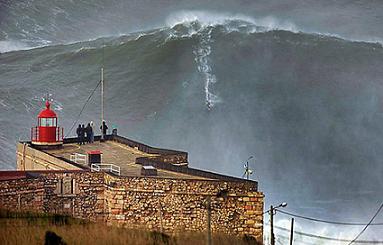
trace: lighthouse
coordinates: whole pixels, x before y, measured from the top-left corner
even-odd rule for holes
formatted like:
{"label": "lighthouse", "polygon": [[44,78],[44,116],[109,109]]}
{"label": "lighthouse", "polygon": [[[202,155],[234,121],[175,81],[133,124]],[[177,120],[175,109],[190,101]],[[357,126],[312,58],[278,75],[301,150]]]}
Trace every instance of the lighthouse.
{"label": "lighthouse", "polygon": [[31,140],[32,144],[44,147],[55,147],[62,146],[63,142],[63,128],[58,127],[58,122],[56,113],[50,109],[50,104],[48,99],[45,104],[46,108],[39,113],[38,118],[38,126],[31,128]]}

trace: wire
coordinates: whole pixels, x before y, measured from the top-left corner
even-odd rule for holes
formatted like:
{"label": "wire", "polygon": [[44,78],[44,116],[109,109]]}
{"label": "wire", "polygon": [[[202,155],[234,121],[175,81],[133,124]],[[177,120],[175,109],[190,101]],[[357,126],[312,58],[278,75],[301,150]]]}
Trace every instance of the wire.
{"label": "wire", "polygon": [[[340,238],[329,237],[316,235],[314,234],[307,233],[296,231],[294,231],[294,233],[300,235],[313,238],[325,240],[332,241],[351,242],[352,242],[352,240]],[[383,244],[383,241],[364,240],[358,240],[360,241],[356,241],[356,243],[371,244]],[[290,232],[290,229],[285,228],[277,226],[273,226],[277,229]]]}
{"label": "wire", "polygon": [[[304,219],[312,221],[326,223],[330,224],[343,225],[353,225],[358,226],[367,225],[366,223],[361,223],[343,222],[331,221],[314,218],[304,216],[295,214],[278,209],[277,210],[278,212],[295,217]],[[370,225],[379,226],[383,225],[383,223],[372,223],[368,225]]]}
{"label": "wire", "polygon": [[[313,240],[307,241],[307,239],[305,240],[300,240],[298,236],[298,238],[296,237],[294,237],[293,242],[296,241],[298,242],[299,240],[299,244],[317,245],[318,244],[316,240],[316,244]],[[278,234],[278,238],[283,238],[285,240],[290,241],[290,237],[289,236],[285,236]]]}
{"label": "wire", "polygon": [[89,96],[83,106],[77,117],[72,126],[68,132],[65,136],[66,139],[67,137],[71,132],[74,127],[77,123],[81,115],[87,104],[100,84],[101,82],[100,80]]}
{"label": "wire", "polygon": [[382,203],[374,215],[369,222],[362,230],[348,245],[351,245],[353,243],[359,238],[372,222],[382,209],[383,207],[383,203]]}
{"label": "wire", "polygon": [[275,240],[280,244],[283,245],[283,243],[278,239]]}

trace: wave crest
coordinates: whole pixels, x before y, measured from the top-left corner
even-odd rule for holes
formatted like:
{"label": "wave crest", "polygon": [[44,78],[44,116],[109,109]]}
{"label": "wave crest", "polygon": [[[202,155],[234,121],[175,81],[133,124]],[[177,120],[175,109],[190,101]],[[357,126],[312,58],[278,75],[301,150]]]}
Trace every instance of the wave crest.
{"label": "wave crest", "polygon": [[261,18],[255,18],[240,14],[236,14],[234,15],[230,14],[202,11],[179,11],[169,15],[166,20],[167,27],[174,28],[177,26],[182,25],[195,28],[195,27],[199,26],[199,29],[208,27],[209,26],[226,26],[228,31],[238,30],[238,27],[250,26],[253,27],[253,32],[258,31],[263,31],[282,30],[294,32],[298,32],[298,29],[294,23],[287,21],[282,21],[272,16],[269,16]]}

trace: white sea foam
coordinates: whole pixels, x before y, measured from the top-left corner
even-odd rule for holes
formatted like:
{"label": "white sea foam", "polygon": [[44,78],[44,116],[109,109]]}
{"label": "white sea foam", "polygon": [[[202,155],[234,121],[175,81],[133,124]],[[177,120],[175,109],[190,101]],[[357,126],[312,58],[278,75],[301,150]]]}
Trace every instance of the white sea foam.
{"label": "white sea foam", "polygon": [[24,105],[26,112],[30,113],[29,112],[31,111],[31,107],[27,104],[24,102],[21,103]]}
{"label": "white sea foam", "polygon": [[96,49],[96,47],[87,46],[83,46],[83,47],[77,49],[72,52],[77,53],[78,53],[89,50]]}
{"label": "white sea foam", "polygon": [[[276,30],[283,30],[296,33],[301,32],[314,35],[322,35],[326,37],[333,37],[342,39],[348,41],[356,42],[375,43],[383,44],[381,38],[373,37],[365,37],[362,39],[351,39],[338,34],[318,32],[314,30],[307,30],[296,26],[293,22],[286,20],[282,20],[274,16],[259,17],[259,18],[247,16],[243,14],[234,14],[225,12],[203,11],[196,11],[185,10],[172,13],[167,17],[165,21],[167,28],[172,28],[180,24],[188,28],[186,33],[179,34],[169,31],[165,42],[174,38],[180,38],[189,37],[197,34],[207,27],[220,25],[228,32],[244,32],[251,33],[266,32]],[[8,39],[0,41],[0,53],[21,50],[25,50],[43,47],[53,45],[51,41],[40,39],[36,34],[43,28],[37,24],[33,26],[33,39],[27,39],[30,34],[27,30],[22,29],[25,40],[14,40]],[[166,30],[166,26],[162,28],[153,30],[152,32],[143,32],[135,36],[135,41],[145,36],[157,33],[159,31]],[[104,36],[96,36],[89,39],[65,42],[65,46],[81,42],[91,42]],[[116,36],[108,36],[117,38],[121,36],[130,35],[127,33],[120,33]],[[3,32],[7,39],[8,33]],[[192,25],[197,22],[200,25]]]}
{"label": "white sea foam", "polygon": [[[373,43],[383,45],[383,41],[381,38],[370,36],[366,36],[362,38],[353,38],[338,34],[326,32],[321,32],[314,30],[310,30],[299,27],[293,22],[286,20],[282,20],[274,16],[270,16],[255,18],[241,14],[221,13],[209,11],[189,11],[186,10],[182,11],[178,11],[169,15],[166,20],[166,25],[171,28],[175,27],[177,25],[182,24],[186,26],[190,25],[190,23],[197,22],[201,25],[201,29],[210,26],[223,25],[223,26],[227,32],[241,31],[240,28],[245,28],[248,33],[269,32],[267,31],[280,30],[289,31],[294,33],[298,33],[300,32],[313,35],[319,35],[324,37],[337,38],[347,41],[366,43]],[[229,25],[229,22],[238,21],[244,23],[241,25]],[[195,30],[191,29],[189,34],[190,36],[201,30]]]}
{"label": "white sea foam", "polygon": [[[240,32],[243,28],[248,33],[261,32],[265,32],[273,30],[285,30],[294,32],[298,31],[296,27],[293,23],[280,21],[273,17],[269,17],[257,19],[243,15],[236,15],[202,11],[180,11],[170,15],[166,20],[166,24],[171,28],[172,28],[166,41],[175,38],[181,38],[194,36],[198,37],[199,42],[193,51],[198,70],[203,75],[205,86],[204,84],[205,102],[210,109],[223,100],[213,91],[213,85],[217,83],[217,79],[212,69],[210,56],[211,52],[211,43],[213,42],[211,34],[212,30],[212,27],[219,25],[225,28],[226,32]],[[174,28],[178,25],[182,25],[186,28]]]}
{"label": "white sea foam", "polygon": [[0,102],[0,106],[4,108],[8,108],[9,106],[6,104],[4,99],[1,99]]}
{"label": "white sea foam", "polygon": [[2,53],[19,50],[25,50],[33,48],[29,46],[28,45],[18,41],[12,41],[9,40],[5,41],[0,41],[0,52]]}
{"label": "white sea foam", "polygon": [[4,53],[14,51],[24,50],[28,50],[32,49],[39,48],[47,46],[51,44],[51,41],[47,40],[40,40],[35,42],[35,44],[28,44],[24,42],[20,41],[12,40],[4,40],[0,41],[0,53]]}
{"label": "white sea foam", "polygon": [[195,60],[197,64],[198,71],[203,75],[205,82],[204,89],[205,97],[205,101],[209,109],[213,107],[218,103],[222,101],[221,100],[218,95],[214,94],[212,90],[212,85],[216,83],[217,81],[216,77],[212,70],[211,63],[209,55],[211,54],[211,32],[212,28],[208,31],[199,36],[200,40],[199,43],[193,52],[195,56]]}
{"label": "white sea foam", "polygon": [[[294,32],[299,31],[295,24],[289,21],[283,21],[271,16],[264,17],[260,18],[255,18],[240,14],[220,13],[204,11],[179,11],[167,16],[166,23],[169,27],[173,27],[179,24],[184,24],[196,22],[200,23],[202,27],[220,25],[224,25],[232,21],[239,21],[250,24],[260,27],[262,31],[280,30],[284,30]],[[227,26],[229,31],[234,27]],[[253,30],[254,31],[258,30],[255,27]]]}
{"label": "white sea foam", "polygon": [[[205,84],[204,86],[205,100],[206,103],[209,108],[213,107],[218,103],[223,101],[213,90],[213,85],[218,81],[212,69],[210,56],[211,52],[212,35],[211,37],[212,28],[211,27],[219,25],[223,26],[227,32],[240,31],[241,28],[245,28],[248,33],[261,31],[262,32],[281,29],[291,31],[296,31],[297,29],[294,24],[287,22],[282,22],[272,17],[268,17],[260,19],[256,19],[243,15],[235,15],[201,11],[180,11],[170,15],[166,21],[167,25],[172,28],[167,39],[180,38],[195,36],[199,37],[199,43],[195,48],[193,52],[195,56],[195,61],[197,64],[198,71],[203,75]],[[182,25],[187,28],[179,30],[175,27],[178,25]]]}
{"label": "white sea foam", "polygon": [[54,110],[57,111],[62,111],[63,110],[63,106],[62,103],[56,100],[53,100]]}
{"label": "white sea foam", "polygon": [[204,26],[211,26],[221,24],[223,24],[229,20],[242,20],[251,23],[255,22],[253,18],[242,15],[234,15],[218,13],[213,12],[201,11],[179,11],[169,15],[167,19],[166,18],[166,23],[169,27],[173,27],[179,24],[195,22],[198,21]]}

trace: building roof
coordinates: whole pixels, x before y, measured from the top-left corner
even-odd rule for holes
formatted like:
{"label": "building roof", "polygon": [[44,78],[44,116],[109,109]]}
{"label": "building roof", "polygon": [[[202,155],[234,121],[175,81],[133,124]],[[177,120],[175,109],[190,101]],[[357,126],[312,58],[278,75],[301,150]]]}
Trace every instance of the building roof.
{"label": "building roof", "polygon": [[[122,176],[141,176],[141,171],[142,165],[136,163],[137,158],[144,157],[155,157],[160,155],[158,154],[151,154],[143,152],[136,148],[128,146],[113,140],[107,140],[103,142],[97,141],[91,144],[79,145],[76,143],[70,143],[64,144],[62,148],[45,150],[44,151],[58,158],[71,161],[71,155],[78,154],[82,158],[87,158],[89,152],[98,152],[102,154],[102,164],[112,164],[119,167]],[[196,176],[159,169],[157,173],[157,177],[162,177],[188,179],[199,179],[204,178]],[[77,164],[85,168],[90,168],[82,159],[76,161]]]}
{"label": "building roof", "polygon": [[[92,168],[88,165],[87,160],[88,156],[87,153],[97,151],[101,152],[102,164],[112,164],[115,168],[119,168],[121,176],[132,177],[146,177],[141,171],[144,166],[152,166],[157,169],[157,173],[156,178],[184,179],[199,180],[233,181],[240,182],[248,182],[254,184],[257,189],[257,182],[210,172],[198,169],[188,167],[188,153],[186,152],[152,147],[129,139],[118,135],[106,135],[105,141],[100,141],[101,136],[96,136],[94,143],[82,145],[77,145],[77,138],[70,138],[64,139],[63,147],[51,149],[44,149],[43,151],[56,158],[67,162],[79,168],[88,171]],[[75,155],[79,153],[79,157],[76,161]],[[114,174],[111,169],[109,174]]]}
{"label": "building roof", "polygon": [[0,181],[3,180],[7,180],[22,179],[27,178],[27,172],[23,171],[0,171]]}

